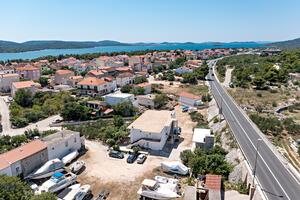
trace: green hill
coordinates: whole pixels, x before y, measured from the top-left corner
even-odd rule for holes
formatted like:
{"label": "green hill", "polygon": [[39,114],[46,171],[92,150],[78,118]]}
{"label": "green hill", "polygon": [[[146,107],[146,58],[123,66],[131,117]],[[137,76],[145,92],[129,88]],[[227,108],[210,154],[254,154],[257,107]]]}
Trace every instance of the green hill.
{"label": "green hill", "polygon": [[278,42],[276,42],[268,44],[270,46],[272,46],[284,49],[291,49],[300,48],[300,38],[298,38],[296,39],[290,40]]}

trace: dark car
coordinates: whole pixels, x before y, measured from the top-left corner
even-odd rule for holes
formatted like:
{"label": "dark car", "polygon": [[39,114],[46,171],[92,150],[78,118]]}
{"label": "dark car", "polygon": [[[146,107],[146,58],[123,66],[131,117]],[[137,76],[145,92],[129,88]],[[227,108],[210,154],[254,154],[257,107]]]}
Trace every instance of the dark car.
{"label": "dark car", "polygon": [[101,191],[95,199],[96,200],[103,200],[107,199],[107,198],[110,193],[109,191]]}
{"label": "dark car", "polygon": [[124,158],[124,154],[123,153],[119,151],[112,150],[110,151],[109,152],[109,156],[115,158],[123,159]]}
{"label": "dark car", "polygon": [[130,153],[127,159],[127,163],[134,163],[135,159],[136,160],[138,156],[139,155],[135,153],[131,153],[131,155]]}

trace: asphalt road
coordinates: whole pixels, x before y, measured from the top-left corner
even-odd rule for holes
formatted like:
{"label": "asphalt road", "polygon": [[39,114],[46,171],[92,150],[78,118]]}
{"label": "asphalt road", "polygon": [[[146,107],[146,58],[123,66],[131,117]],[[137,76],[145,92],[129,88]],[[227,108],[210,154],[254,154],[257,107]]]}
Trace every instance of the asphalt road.
{"label": "asphalt road", "polygon": [[[260,146],[259,147],[256,169],[256,179],[261,187],[265,197],[270,200],[300,200],[300,185],[298,181],[287,168],[287,167],[277,156],[268,145],[266,139],[262,137],[250,121],[246,118],[241,110],[216,79],[211,68],[214,67],[216,61],[209,62],[210,71],[208,77],[211,88],[211,91],[219,106],[223,115],[230,127],[250,166],[252,170],[255,166],[256,146]],[[258,139],[263,139],[259,143]]]}

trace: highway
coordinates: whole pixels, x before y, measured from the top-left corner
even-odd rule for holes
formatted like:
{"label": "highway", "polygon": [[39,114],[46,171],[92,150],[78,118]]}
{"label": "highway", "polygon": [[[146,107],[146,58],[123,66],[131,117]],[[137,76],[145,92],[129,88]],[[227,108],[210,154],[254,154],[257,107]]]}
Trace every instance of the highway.
{"label": "highway", "polygon": [[[269,200],[300,200],[300,186],[299,182],[286,166],[271,149],[266,138],[261,136],[261,134],[249,120],[245,115],[245,114],[237,105],[214,76],[214,70],[211,70],[215,67],[217,60],[213,60],[208,63],[210,70],[208,75],[209,83],[211,87],[211,91],[221,111],[236,139],[252,171],[255,165],[256,150],[256,146],[259,146],[256,169],[256,180],[261,188],[265,198]],[[260,143],[257,139],[261,139]]]}

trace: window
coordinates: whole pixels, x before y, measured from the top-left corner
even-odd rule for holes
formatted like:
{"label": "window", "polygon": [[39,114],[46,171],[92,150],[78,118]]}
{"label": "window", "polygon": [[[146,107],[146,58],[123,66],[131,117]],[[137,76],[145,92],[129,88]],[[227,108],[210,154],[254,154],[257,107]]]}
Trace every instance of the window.
{"label": "window", "polygon": [[74,143],[78,142],[77,141],[77,138],[75,136],[74,138]]}
{"label": "window", "polygon": [[68,141],[65,142],[65,147],[68,147]]}

